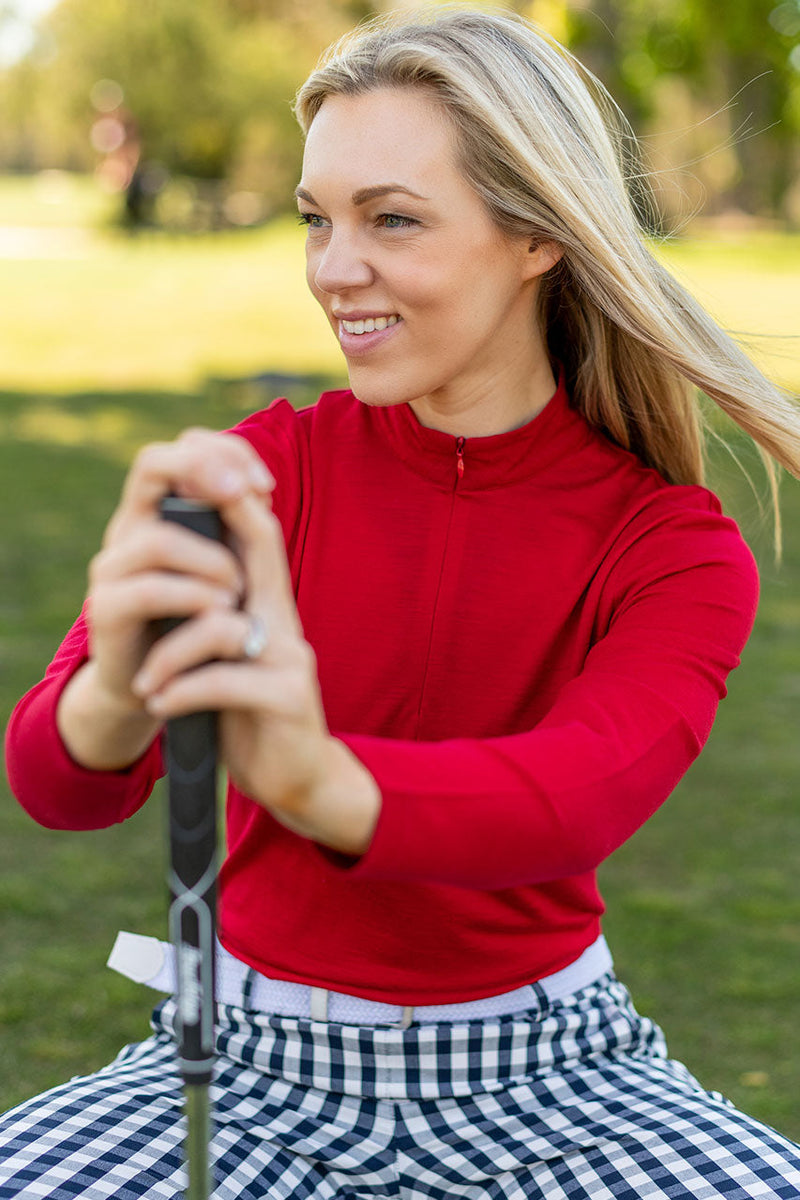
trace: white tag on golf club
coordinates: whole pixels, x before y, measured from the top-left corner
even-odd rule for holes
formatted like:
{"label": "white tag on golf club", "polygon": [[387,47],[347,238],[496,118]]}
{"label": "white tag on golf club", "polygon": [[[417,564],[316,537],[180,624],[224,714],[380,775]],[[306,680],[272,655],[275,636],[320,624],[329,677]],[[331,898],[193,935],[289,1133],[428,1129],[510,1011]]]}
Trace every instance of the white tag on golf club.
{"label": "white tag on golf club", "polygon": [[170,969],[162,942],[153,937],[120,931],[117,936],[107,962],[110,968],[132,980],[166,992],[172,992],[174,985],[173,973]]}

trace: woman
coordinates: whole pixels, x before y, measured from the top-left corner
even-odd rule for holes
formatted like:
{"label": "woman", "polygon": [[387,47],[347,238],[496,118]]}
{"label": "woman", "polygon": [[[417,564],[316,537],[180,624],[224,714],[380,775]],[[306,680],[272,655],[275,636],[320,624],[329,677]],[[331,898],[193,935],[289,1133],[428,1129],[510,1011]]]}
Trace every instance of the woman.
{"label": "woman", "polygon": [[[308,239],[308,280],[348,359],[352,391],[328,393],[301,414],[281,400],[225,436],[197,430],[139,455],[91,572],[88,605],[39,686],[18,705],[8,736],[9,775],[21,802],[44,824],[73,828],[106,826],[139,808],[162,769],[157,735],[165,718],[194,709],[217,708],[228,775],[228,856],[222,870],[220,988],[214,1148],[218,1197],[800,1197],[800,1149],[704,1089],[667,1055],[660,1030],[633,1010],[602,939],[595,867],[655,811],[701,748],[753,620],[757,583],[750,551],[702,483],[702,447],[690,384],[702,386],[791,471],[800,472],[800,426],[796,413],[652,259],[641,241],[596,83],[560,48],[514,17],[446,10],[421,20],[368,27],[335,51],[301,89],[297,109],[307,140],[298,204]],[[22,1105],[3,1121],[0,1196],[174,1196],[182,1192],[180,1093],[171,1038],[175,1004],[169,999],[154,1014],[154,1035],[103,1071]],[[219,507],[232,548],[217,546],[157,521],[158,500],[170,489]],[[149,622],[167,614],[192,618],[154,645]]]}

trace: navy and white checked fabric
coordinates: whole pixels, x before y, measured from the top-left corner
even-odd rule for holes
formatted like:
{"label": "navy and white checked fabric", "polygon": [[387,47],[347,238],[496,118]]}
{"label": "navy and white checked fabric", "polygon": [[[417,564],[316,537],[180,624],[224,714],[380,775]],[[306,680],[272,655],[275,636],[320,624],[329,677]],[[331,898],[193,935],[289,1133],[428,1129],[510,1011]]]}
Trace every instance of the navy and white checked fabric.
{"label": "navy and white checked fabric", "polygon": [[[381,1200],[684,1200],[800,1200],[800,1148],[738,1111],[718,1094],[706,1092],[682,1065],[668,1059],[660,1029],[636,1013],[625,988],[611,975],[567,999],[509,1017],[458,1024],[413,1025],[408,1029],[350,1026],[248,1012],[246,1006],[221,1008],[218,1035],[219,1062],[213,1089],[215,1200]],[[153,1014],[154,1037],[124,1050],[113,1064],[93,1076],[74,1080],[18,1107],[0,1120],[0,1199],[175,1200],[184,1194],[182,1095],[172,1040],[174,1001],[168,1000]]]}

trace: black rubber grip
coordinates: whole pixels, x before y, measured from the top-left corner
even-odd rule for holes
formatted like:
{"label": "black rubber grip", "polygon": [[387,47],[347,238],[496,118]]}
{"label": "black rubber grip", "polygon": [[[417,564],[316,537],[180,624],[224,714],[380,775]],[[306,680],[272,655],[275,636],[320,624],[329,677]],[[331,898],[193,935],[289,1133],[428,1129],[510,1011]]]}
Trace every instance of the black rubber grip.
{"label": "black rubber grip", "polygon": [[[217,851],[217,722],[215,713],[197,712],[168,720],[165,738],[166,763],[168,772],[170,937],[175,949],[178,1052],[181,1073],[186,1083],[203,1084],[210,1082],[214,1059],[214,1001]],[[205,506],[170,495],[161,502],[162,518],[173,521],[205,536],[221,541],[222,527],[218,512]],[[159,622],[161,634],[182,623],[178,618]]]}

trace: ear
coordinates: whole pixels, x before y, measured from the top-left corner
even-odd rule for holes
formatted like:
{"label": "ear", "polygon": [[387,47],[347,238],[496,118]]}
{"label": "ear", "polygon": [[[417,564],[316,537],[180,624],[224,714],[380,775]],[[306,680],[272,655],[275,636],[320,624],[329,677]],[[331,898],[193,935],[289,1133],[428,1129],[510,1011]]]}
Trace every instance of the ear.
{"label": "ear", "polygon": [[534,238],[529,241],[523,266],[524,275],[525,279],[533,279],[542,275],[552,268],[563,257],[564,248],[556,242]]}

